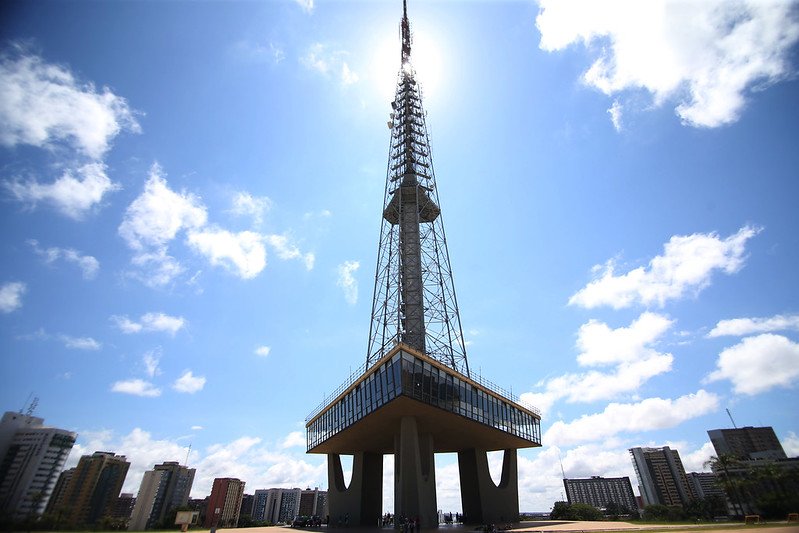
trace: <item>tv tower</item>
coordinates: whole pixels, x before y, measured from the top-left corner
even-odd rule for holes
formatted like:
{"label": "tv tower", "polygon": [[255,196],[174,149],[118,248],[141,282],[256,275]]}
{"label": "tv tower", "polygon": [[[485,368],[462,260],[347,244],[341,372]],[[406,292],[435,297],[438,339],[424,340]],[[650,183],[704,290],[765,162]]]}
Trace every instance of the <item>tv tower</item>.
{"label": "tv tower", "polygon": [[[401,62],[389,126],[391,133],[367,356],[364,365],[306,417],[307,452],[327,454],[329,520],[355,526],[372,526],[382,517],[383,455],[394,455],[394,516],[415,519],[424,529],[438,526],[435,474],[435,453],[457,453],[463,515],[468,522],[478,524],[518,521],[519,511],[517,449],[541,446],[540,413],[469,370],[450,264],[420,91],[411,62],[412,38],[405,0],[401,25]],[[487,451],[504,451],[500,484],[494,484],[489,471]],[[341,454],[352,454],[352,477],[348,486],[344,481]]]}
{"label": "tv tower", "polygon": [[368,368],[401,342],[468,376],[469,370],[442,219],[420,91],[411,62],[412,37],[407,12],[407,1],[403,1],[401,61],[395,98],[392,102],[390,147],[384,198],[366,367]]}

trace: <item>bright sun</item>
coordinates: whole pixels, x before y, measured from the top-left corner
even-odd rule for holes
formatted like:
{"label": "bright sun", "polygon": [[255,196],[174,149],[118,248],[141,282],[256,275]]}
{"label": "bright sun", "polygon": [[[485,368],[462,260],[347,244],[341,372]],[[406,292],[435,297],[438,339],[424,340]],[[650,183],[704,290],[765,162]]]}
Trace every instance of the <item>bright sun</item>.
{"label": "bright sun", "polygon": [[[425,99],[432,98],[435,94],[439,84],[442,63],[440,50],[435,40],[422,33],[414,33],[413,38],[411,56],[411,63],[416,72],[416,78],[422,88]],[[401,47],[398,34],[383,39],[375,49],[372,62],[372,76],[381,98],[388,102],[393,99],[400,65],[400,51]]]}

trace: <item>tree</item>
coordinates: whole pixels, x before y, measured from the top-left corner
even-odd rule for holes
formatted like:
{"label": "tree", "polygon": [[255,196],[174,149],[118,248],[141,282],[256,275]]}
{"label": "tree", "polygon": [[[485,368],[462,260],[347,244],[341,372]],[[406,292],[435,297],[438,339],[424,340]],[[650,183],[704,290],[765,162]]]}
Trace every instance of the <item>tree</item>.
{"label": "tree", "polygon": [[717,456],[711,456],[709,460],[705,462],[705,466],[709,466],[714,473],[721,478],[726,494],[734,506],[734,516],[742,516],[745,514],[743,506],[741,502],[740,489],[737,482],[731,475],[731,471],[740,468],[740,461],[734,456],[730,454],[720,454]]}
{"label": "tree", "polygon": [[570,516],[571,507],[569,503],[564,501],[556,501],[550,514],[550,518],[554,520],[570,520],[569,514]]}

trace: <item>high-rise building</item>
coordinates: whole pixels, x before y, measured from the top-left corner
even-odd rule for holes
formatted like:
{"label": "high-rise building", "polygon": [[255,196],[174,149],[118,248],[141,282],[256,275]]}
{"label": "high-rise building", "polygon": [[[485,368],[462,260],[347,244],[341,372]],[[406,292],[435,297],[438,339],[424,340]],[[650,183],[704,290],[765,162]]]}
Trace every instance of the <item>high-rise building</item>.
{"label": "high-rise building", "polygon": [[237,527],[239,518],[244,490],[245,482],[235,478],[216,478],[213,483],[205,518],[204,527],[208,528],[215,527]]}
{"label": "high-rise building", "polygon": [[703,472],[691,472],[687,474],[687,478],[693,489],[694,495],[698,498],[705,498],[711,496],[720,496],[726,499],[726,494],[721,486],[720,481],[715,473]]}
{"label": "high-rise building", "polygon": [[787,457],[781,444],[772,427],[750,427],[708,430],[708,434],[717,455],[731,455],[740,460],[779,459],[786,459]]}
{"label": "high-rise building", "polygon": [[694,497],[691,485],[688,482],[687,477],[678,452],[666,446],[659,448],[643,448],[639,447],[630,449],[634,466],[639,483],[639,489],[645,505],[660,504],[670,506],[680,506],[688,504]]}
{"label": "high-rise building", "polygon": [[567,498],[569,503],[582,503],[594,506],[598,509],[605,508],[608,503],[616,503],[620,508],[624,508],[631,514],[637,515],[638,508],[629,477],[607,478],[593,476],[586,479],[563,479]]}
{"label": "high-rise building", "polygon": [[308,488],[300,492],[299,508],[297,514],[305,516],[313,516],[324,517],[326,514],[326,491],[321,491],[317,488],[313,489]]}
{"label": "high-rise building", "polygon": [[66,510],[64,517],[65,522],[73,526],[93,525],[103,518],[112,516],[130,465],[125,456],[119,456],[112,452],[106,452],[98,451],[91,455],[82,456],[79,461],[64,490],[63,505]]}
{"label": "high-rise building", "polygon": [[76,433],[67,430],[44,426],[44,419],[30,415],[12,412],[6,412],[0,421],[0,512],[17,519],[40,515],[44,512],[57,480],[77,437]]}
{"label": "high-rise building", "polygon": [[327,504],[327,491],[321,491],[317,488],[302,490],[298,488],[289,489],[275,488],[256,490],[253,497],[252,520],[258,522],[268,522],[273,524],[282,523],[290,523],[297,515],[312,516],[317,516],[323,519],[328,515]]}
{"label": "high-rise building", "polygon": [[121,493],[115,505],[111,515],[112,518],[122,521],[127,524],[131,517],[136,499],[132,493]]}
{"label": "high-rise building", "polygon": [[62,514],[65,512],[66,508],[64,504],[64,497],[66,493],[66,489],[76,469],[75,467],[64,470],[60,474],[53,490],[45,511],[48,514]]}
{"label": "high-rise building", "polygon": [[242,500],[240,515],[240,520],[246,517],[247,518],[252,519],[252,515],[254,502],[254,496],[250,494],[244,494]]}
{"label": "high-rise building", "polygon": [[172,527],[174,511],[187,504],[196,471],[181,465],[177,462],[165,462],[158,465],[144,475],[132,514],[128,529],[134,531],[164,527]]}

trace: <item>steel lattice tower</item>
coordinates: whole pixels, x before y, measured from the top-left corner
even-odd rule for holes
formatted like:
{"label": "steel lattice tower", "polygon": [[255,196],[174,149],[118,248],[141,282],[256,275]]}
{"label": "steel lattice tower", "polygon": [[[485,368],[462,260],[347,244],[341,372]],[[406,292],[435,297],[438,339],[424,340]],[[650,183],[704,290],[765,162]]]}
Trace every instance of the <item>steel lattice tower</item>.
{"label": "steel lattice tower", "polygon": [[[411,35],[407,12],[407,0],[403,0],[401,64],[390,123],[391,134],[366,365],[350,376],[306,418],[308,453],[327,454],[329,515],[333,522],[356,526],[374,526],[382,516],[383,473],[384,455],[394,456],[394,512],[397,517],[416,518],[422,528],[438,527],[435,457],[437,453],[457,453],[462,507],[465,521],[476,524],[516,521],[519,516],[517,450],[540,446],[540,413],[469,370],[445,237],[421,95],[411,63]],[[488,451],[503,451],[501,480],[495,484],[489,471]],[[352,454],[351,479],[346,483],[341,455]]]}
{"label": "steel lattice tower", "polygon": [[389,126],[392,130],[387,170],[366,367],[371,367],[399,343],[403,343],[469,377],[469,370],[447,247],[420,90],[411,61],[411,34],[406,1],[403,1],[403,17],[400,25],[402,38],[401,63]]}

